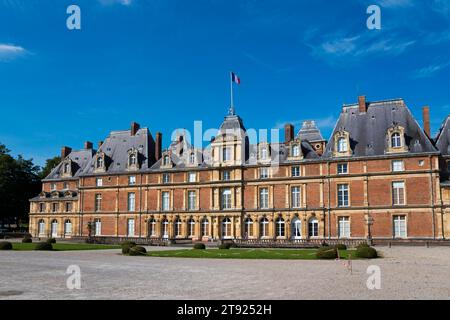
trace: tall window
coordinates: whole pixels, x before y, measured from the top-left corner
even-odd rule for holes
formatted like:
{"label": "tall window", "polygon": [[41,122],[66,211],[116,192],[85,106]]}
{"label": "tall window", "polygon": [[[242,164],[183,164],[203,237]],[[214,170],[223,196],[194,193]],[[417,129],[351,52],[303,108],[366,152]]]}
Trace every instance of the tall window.
{"label": "tall window", "polygon": [[70,165],[69,163],[65,163],[64,166],[64,173],[70,173]]}
{"label": "tall window", "polygon": [[135,234],[135,220],[131,218],[132,219],[128,219],[127,222],[128,227],[127,230],[127,236],[129,237],[133,237]]}
{"label": "tall window", "polygon": [[350,221],[349,217],[339,217],[338,220],[338,234],[339,238],[350,238]]}
{"label": "tall window", "polygon": [[163,158],[163,165],[164,165],[166,166],[170,164],[170,159],[168,155],[165,155]]}
{"label": "tall window", "polygon": [[43,219],[40,219],[38,223],[38,234],[40,235],[44,235],[45,233],[45,223]]}
{"label": "tall window", "polygon": [[261,158],[262,160],[266,160],[268,158],[268,154],[267,147],[263,147],[261,150]]}
{"label": "tall window", "polygon": [[392,185],[393,205],[404,205],[405,203],[405,187],[404,182],[393,182]]}
{"label": "tall window", "polygon": [[51,223],[51,236],[54,238],[58,237],[58,222],[55,218]]}
{"label": "tall window", "polygon": [[129,176],[128,179],[128,184],[131,185],[135,185],[136,183],[136,177],[134,176]]}
{"label": "tall window", "polygon": [[221,205],[222,209],[231,209],[232,205],[231,196],[231,189],[223,189],[222,192],[221,201]]}
{"label": "tall window", "polygon": [[135,211],[135,193],[128,193],[128,211],[132,212]]}
{"label": "tall window", "polygon": [[58,212],[59,210],[59,204],[57,203],[52,203],[52,212]]}
{"label": "tall window", "polygon": [[404,162],[401,160],[393,160],[392,163],[392,171],[395,172],[399,172],[404,171]]}
{"label": "tall window", "polygon": [[182,236],[182,222],[180,218],[176,218],[175,222],[174,223],[174,233],[176,237],[178,237]]}
{"label": "tall window", "polygon": [[39,212],[45,212],[45,203],[39,203]]}
{"label": "tall window", "polygon": [[318,237],[318,222],[317,218],[312,218],[309,220],[308,227],[308,233],[309,237]]}
{"label": "tall window", "polygon": [[190,172],[188,175],[188,182],[194,183],[195,181],[196,183],[197,177],[195,176],[197,176],[195,172]]}
{"label": "tall window", "polygon": [[65,212],[71,212],[72,210],[72,203],[70,202],[66,202],[65,205]]}
{"label": "tall window", "polygon": [[338,190],[338,207],[348,207],[349,205],[349,188],[348,184],[338,184],[337,188]]}
{"label": "tall window", "polygon": [[348,146],[347,139],[344,137],[340,137],[338,140],[338,152],[347,152],[348,150]]}
{"label": "tall window", "polygon": [[396,148],[401,147],[401,138],[400,133],[396,132],[391,135],[391,146],[392,148]]}
{"label": "tall window", "polygon": [[162,222],[162,236],[165,240],[166,239],[169,237],[168,228],[169,223],[167,219],[164,219]]}
{"label": "tall window", "polygon": [[57,189],[57,187],[56,183],[51,183],[51,191],[53,191]]}
{"label": "tall window", "polygon": [[94,222],[94,236],[100,236],[101,234],[101,220],[99,219],[95,219]]}
{"label": "tall window", "polygon": [[264,217],[260,221],[260,237],[267,237],[269,235],[268,230],[269,223],[268,219]]}
{"label": "tall window", "polygon": [[69,184],[66,182],[63,183],[63,188],[64,190],[68,190],[69,188]]}
{"label": "tall window", "polygon": [[190,164],[194,164],[195,162],[195,154],[193,153],[191,153],[189,159]]}
{"label": "tall window", "polygon": [[162,193],[162,209],[163,211],[167,211],[170,210],[169,191],[165,191],[163,192]]}
{"label": "tall window", "polygon": [[260,194],[260,209],[268,209],[269,207],[269,203],[268,188],[261,188],[259,192]]}
{"label": "tall window", "polygon": [[279,237],[284,237],[285,235],[285,222],[283,218],[279,217],[276,221],[276,236]]}
{"label": "tall window", "polygon": [[292,208],[300,208],[301,206],[301,205],[300,198],[301,200],[300,193],[300,187],[296,186],[291,188],[291,198]]}
{"label": "tall window", "polygon": [[196,191],[188,191],[188,210],[195,210],[196,208]]}
{"label": "tall window", "polygon": [[300,168],[299,166],[295,166],[291,168],[291,176],[294,177],[300,177]]}
{"label": "tall window", "polygon": [[222,160],[225,161],[230,161],[231,159],[231,149],[228,147],[223,147],[222,152]]}
{"label": "tall window", "polygon": [[292,237],[295,239],[301,239],[302,235],[302,224],[300,219],[299,218],[295,218],[292,223]]}
{"label": "tall window", "polygon": [[100,157],[97,157],[96,163],[96,167],[99,168],[103,168],[104,164],[103,157],[99,156]]}
{"label": "tall window", "polygon": [[269,168],[265,167],[264,168],[260,168],[260,179],[265,179],[269,178]]}
{"label": "tall window", "polygon": [[191,237],[195,236],[195,220],[192,218],[191,217],[188,221],[188,236]]}
{"label": "tall window", "polygon": [[64,232],[65,236],[68,236],[72,234],[72,225],[71,220],[67,219],[66,221],[65,219],[64,228]]}
{"label": "tall window", "polygon": [[94,207],[96,212],[101,211],[102,201],[102,195],[100,194],[96,194],[95,197],[95,203]]}
{"label": "tall window", "polygon": [[137,157],[135,153],[131,153],[129,157],[129,165],[132,166],[136,165],[137,163]]}
{"label": "tall window", "polygon": [[163,183],[166,184],[170,183],[170,174],[168,173],[164,173],[163,176]]}
{"label": "tall window", "polygon": [[340,174],[348,174],[348,164],[346,163],[340,163],[338,164],[337,165],[337,173]]}
{"label": "tall window", "polygon": [[407,237],[406,220],[406,216],[395,216],[393,217],[394,227],[394,237],[397,238],[405,238]]}
{"label": "tall window", "polygon": [[225,217],[222,221],[222,238],[231,238],[231,220],[227,217]]}
{"label": "tall window", "polygon": [[293,145],[292,150],[292,156],[294,157],[298,157],[300,154],[300,149],[299,145],[295,144],[297,145]]}
{"label": "tall window", "polygon": [[209,222],[207,218],[203,218],[203,219],[201,223],[201,234],[202,238],[204,236],[208,236],[209,234]]}
{"label": "tall window", "polygon": [[251,218],[247,218],[244,222],[244,236],[245,238],[252,237],[253,235],[253,220]]}
{"label": "tall window", "polygon": [[149,227],[148,235],[151,236],[156,236],[156,223],[155,218],[154,220],[153,218],[148,221],[148,229]]}
{"label": "tall window", "polygon": [[231,180],[231,172],[229,170],[226,170],[222,171],[222,179],[223,181],[227,181]]}
{"label": "tall window", "polygon": [[96,186],[99,187],[103,186],[103,179],[101,178],[96,178]]}

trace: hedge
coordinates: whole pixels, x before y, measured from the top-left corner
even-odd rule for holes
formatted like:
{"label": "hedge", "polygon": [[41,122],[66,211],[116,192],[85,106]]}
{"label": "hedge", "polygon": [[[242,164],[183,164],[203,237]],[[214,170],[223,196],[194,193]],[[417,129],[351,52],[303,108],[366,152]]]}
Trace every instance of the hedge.
{"label": "hedge", "polygon": [[145,255],[147,252],[145,248],[141,246],[132,246],[134,247],[130,247],[129,251],[129,255],[132,256],[136,256]]}
{"label": "hedge", "polygon": [[49,251],[53,250],[53,247],[51,243],[45,242],[41,242],[37,244],[34,250],[43,251]]}
{"label": "hedge", "polygon": [[3,241],[1,241],[0,244],[0,250],[11,250],[13,249],[12,244],[11,242]]}
{"label": "hedge", "polygon": [[32,243],[32,238],[26,237],[22,239],[22,243]]}
{"label": "hedge", "polygon": [[319,259],[335,259],[338,257],[338,253],[336,248],[334,247],[326,247],[326,246],[318,249],[316,253],[316,257]]}
{"label": "hedge", "polygon": [[206,247],[205,244],[201,243],[195,243],[193,247],[193,249],[199,250],[203,250],[207,248]]}
{"label": "hedge", "polygon": [[49,238],[45,241],[50,244],[55,244],[56,243],[56,239],[52,238]]}
{"label": "hedge", "polygon": [[370,259],[377,258],[378,255],[376,249],[369,247],[359,246],[356,251],[356,256],[360,258],[366,258]]}

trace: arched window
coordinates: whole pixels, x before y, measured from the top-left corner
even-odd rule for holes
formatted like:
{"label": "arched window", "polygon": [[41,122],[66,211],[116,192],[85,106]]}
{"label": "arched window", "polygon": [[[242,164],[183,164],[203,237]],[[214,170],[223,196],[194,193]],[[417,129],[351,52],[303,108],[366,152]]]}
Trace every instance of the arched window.
{"label": "arched window", "polygon": [[64,232],[65,236],[70,236],[72,233],[72,225],[71,220],[67,219],[66,221],[65,219],[64,228]]}
{"label": "arched window", "polygon": [[155,218],[154,220],[153,218],[148,221],[148,236],[153,237],[151,236],[156,236],[156,223]]}
{"label": "arched window", "polygon": [[103,168],[104,163],[103,158],[102,156],[98,156],[96,162],[96,168]]}
{"label": "arched window", "polygon": [[338,140],[338,152],[342,152],[340,153],[347,152],[348,150],[348,146],[347,139],[344,137],[340,137]]}
{"label": "arched window", "polygon": [[401,143],[401,138],[400,133],[396,132],[391,135],[391,147],[394,148],[398,148],[402,146]]}
{"label": "arched window", "polygon": [[294,157],[298,157],[300,154],[300,149],[299,145],[295,144],[297,145],[293,145],[292,150],[292,156]]}
{"label": "arched window", "polygon": [[97,217],[94,221],[94,236],[100,236],[101,234],[101,220],[98,218]]}
{"label": "arched window", "polygon": [[292,238],[295,239],[301,239],[302,235],[302,223],[300,219],[298,218],[294,218],[292,222]]}
{"label": "arched window", "polygon": [[268,228],[269,222],[267,218],[262,218],[260,221],[260,237],[267,237],[269,236],[268,232]]}
{"label": "arched window", "polygon": [[70,163],[65,163],[64,166],[64,173],[66,174],[70,173]]}
{"label": "arched window", "polygon": [[169,162],[170,160],[168,155],[165,155],[163,159],[163,165],[167,165],[165,166],[169,165]]}
{"label": "arched window", "polygon": [[276,221],[276,237],[284,237],[285,235],[285,222],[283,218],[279,217]]}
{"label": "arched window", "polygon": [[58,223],[56,219],[54,219],[53,221],[52,219],[51,226],[51,237],[56,238],[58,235]]}
{"label": "arched window", "polygon": [[188,221],[188,236],[191,237],[195,236],[195,220],[192,218],[191,217]]}
{"label": "arched window", "polygon": [[196,154],[192,153],[191,152],[189,160],[190,164],[194,164],[195,162],[195,155]]}
{"label": "arched window", "polygon": [[180,218],[176,218],[175,222],[174,223],[174,233],[176,237],[180,237],[182,234],[182,223]]}
{"label": "arched window", "polygon": [[201,223],[201,235],[202,237],[207,236],[209,236],[209,222],[207,218],[203,218],[202,222]]}
{"label": "arched window", "polygon": [[42,236],[43,235],[45,234],[45,223],[43,219],[40,219],[38,222],[38,234]]}
{"label": "arched window", "polygon": [[230,238],[232,237],[231,232],[231,220],[227,217],[225,217],[222,221],[222,238]]}
{"label": "arched window", "polygon": [[244,223],[244,236],[245,238],[252,237],[253,235],[253,220],[251,218],[247,218]]}
{"label": "arched window", "polygon": [[164,239],[168,239],[169,236],[168,231],[168,227],[169,223],[167,219],[164,219],[161,224],[162,224],[162,236]]}
{"label": "arched window", "polygon": [[308,227],[308,233],[309,237],[318,237],[318,219],[314,217],[309,220]]}
{"label": "arched window", "polygon": [[129,157],[129,165],[131,166],[135,166],[137,163],[137,157],[135,153],[131,153]]}

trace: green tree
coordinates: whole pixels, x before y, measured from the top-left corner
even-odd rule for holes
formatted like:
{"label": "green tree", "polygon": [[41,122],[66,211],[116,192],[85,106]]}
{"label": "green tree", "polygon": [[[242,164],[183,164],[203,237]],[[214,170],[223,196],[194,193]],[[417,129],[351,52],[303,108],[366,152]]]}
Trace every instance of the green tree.
{"label": "green tree", "polygon": [[52,158],[46,160],[46,163],[39,174],[39,176],[41,179],[45,179],[50,173],[61,161],[61,157],[60,156],[56,156]]}

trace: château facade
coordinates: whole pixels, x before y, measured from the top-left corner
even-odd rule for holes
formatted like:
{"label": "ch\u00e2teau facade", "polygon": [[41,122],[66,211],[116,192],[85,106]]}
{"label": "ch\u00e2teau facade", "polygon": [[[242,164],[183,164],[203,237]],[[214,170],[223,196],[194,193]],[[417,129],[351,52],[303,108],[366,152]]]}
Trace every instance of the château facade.
{"label": "ch\u00e2teau facade", "polygon": [[344,105],[329,141],[325,140],[313,121],[306,121],[296,135],[292,124],[287,124],[284,129],[284,141],[277,143],[262,142],[250,144],[242,119],[231,109],[219,128],[218,133],[206,149],[198,149],[189,144],[184,133],[180,133],[167,149],[162,150],[162,133],[154,135],[134,122],[129,130],[111,132],[95,151],[92,143],[86,142],[83,150],[61,149],[61,161],[43,181],[41,194],[30,200],[30,233],[35,237],[122,237],[156,239],[189,239],[196,241],[231,239],[281,239],[285,240],[310,239],[443,239],[450,236],[450,182],[448,178],[450,155],[450,118],[446,118],[437,137],[430,136],[429,108],[423,108],[424,124],[422,129],[402,99],[368,102],[362,95],[355,104]]}

